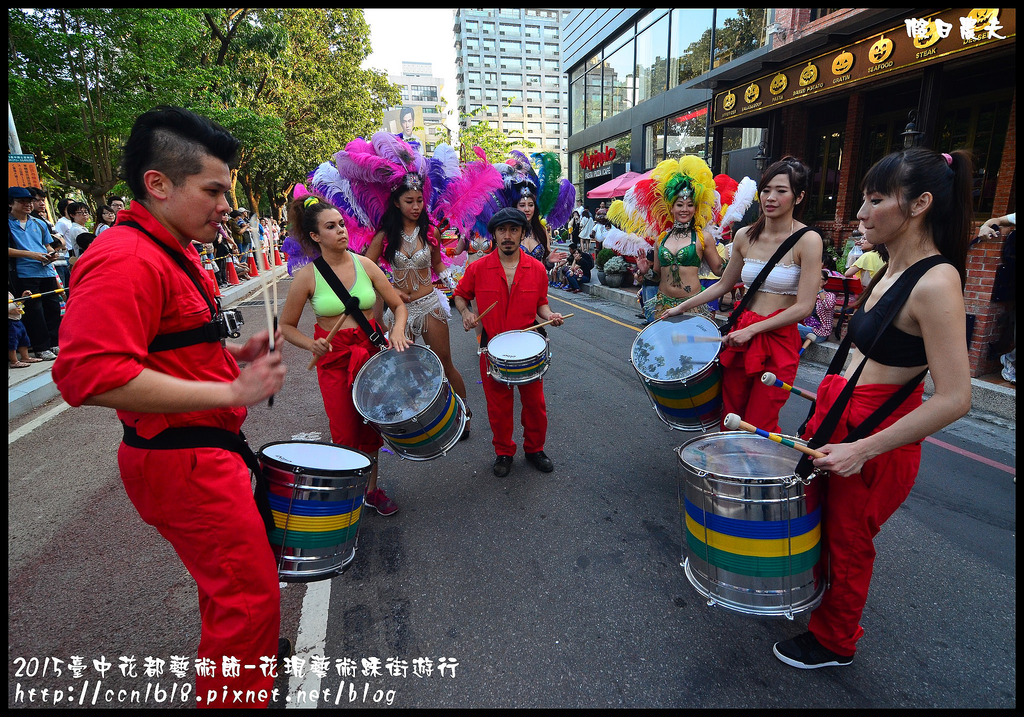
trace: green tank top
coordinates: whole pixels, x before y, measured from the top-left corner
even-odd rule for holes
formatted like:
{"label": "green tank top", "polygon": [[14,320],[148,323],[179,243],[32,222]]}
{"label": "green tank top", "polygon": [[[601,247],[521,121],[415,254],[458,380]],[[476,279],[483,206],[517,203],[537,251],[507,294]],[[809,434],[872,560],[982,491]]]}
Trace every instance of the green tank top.
{"label": "green tank top", "polygon": [[[317,316],[338,316],[345,312],[345,308],[340,298],[331,288],[314,263],[315,289],[310,301],[312,308]],[[358,300],[360,310],[370,310],[376,302],[376,295],[371,281],[357,255],[352,254],[352,258],[355,264],[355,281],[352,287],[346,287],[350,294]]]}
{"label": "green tank top", "polygon": [[681,249],[675,254],[671,253],[665,246],[668,237],[670,232],[666,232],[659,243],[659,262],[662,266],[667,267],[672,265],[700,267],[701,261],[697,254],[696,245],[696,234],[691,229],[691,243]]}

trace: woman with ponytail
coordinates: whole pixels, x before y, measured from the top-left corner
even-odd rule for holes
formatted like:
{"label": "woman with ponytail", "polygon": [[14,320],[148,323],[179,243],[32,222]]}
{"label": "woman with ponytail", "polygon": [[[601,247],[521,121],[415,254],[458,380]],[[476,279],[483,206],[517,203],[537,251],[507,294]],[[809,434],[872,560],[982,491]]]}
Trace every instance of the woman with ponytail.
{"label": "woman with ponytail", "polygon": [[[348,250],[349,236],[341,214],[335,207],[315,197],[295,199],[289,207],[289,234],[308,259],[318,257],[325,261],[308,263],[296,272],[279,320],[282,335],[289,342],[313,353],[317,361],[317,375],[334,443],[356,449],[376,457],[367,485],[364,502],[382,515],[392,515],[398,508],[377,484],[379,457],[382,440],[378,432],[358,415],[352,400],[352,383],[359,370],[378,350],[352,313],[360,310],[377,333],[383,335],[383,329],[373,321],[373,311],[378,293],[395,314],[395,324],[389,338],[389,347],[401,352],[410,344],[404,332],[407,314],[404,302],[380,268],[373,262]],[[330,271],[359,305],[347,308],[320,271]],[[312,339],[297,328],[307,300],[317,316]],[[347,314],[337,334],[329,342],[327,337],[342,314]]]}
{"label": "woman with ponytail", "polygon": [[[968,413],[972,401],[963,294],[972,215],[970,155],[960,150],[946,155],[919,147],[886,155],[868,171],[863,184],[863,203],[857,215],[868,241],[888,250],[889,261],[872,279],[850,321],[848,335],[817,392],[817,402],[803,437],[826,456],[812,461],[815,468],[832,473],[824,480],[822,566],[828,566],[829,585],[819,606],[812,612],[807,632],[774,646],[774,654],[786,664],[804,669],[850,664],[863,631],[859,624],[866,602],[875,553],[873,537],[908,496],[920,466],[920,444],[925,438]],[[936,389],[928,402],[922,402],[922,380],[929,371]],[[842,368],[851,343],[854,347],[848,369]]]}

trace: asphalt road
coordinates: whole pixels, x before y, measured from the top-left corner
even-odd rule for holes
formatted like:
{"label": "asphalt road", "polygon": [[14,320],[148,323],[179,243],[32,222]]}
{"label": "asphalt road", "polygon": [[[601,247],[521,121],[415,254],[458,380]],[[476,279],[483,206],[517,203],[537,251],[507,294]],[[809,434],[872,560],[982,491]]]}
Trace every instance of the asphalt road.
{"label": "asphalt road", "polygon": [[[380,483],[401,508],[394,517],[365,514],[352,567],[334,580],[284,586],[282,634],[297,637],[307,673],[315,654],[329,657],[327,674],[292,680],[290,698],[317,688],[318,706],[468,707],[1015,708],[1015,482],[1003,466],[1015,466],[1015,431],[966,419],[924,443],[922,468],[912,495],[883,528],[858,654],[851,667],[813,671],[792,670],[772,656],[772,643],[805,630],[807,613],[785,618],[750,617],[707,604],[683,574],[677,491],[682,475],[674,449],[693,436],[667,428],[655,414],[627,357],[640,323],[633,310],[588,296],[553,292],[552,309],[576,316],[549,332],[553,359],[544,380],[550,421],[546,448],[556,472],[540,474],[518,455],[509,477],[496,478],[473,336],[452,321],[451,346],[476,413],[471,438],[438,459],[418,463],[383,454]],[[43,706],[43,698],[71,706],[194,707],[188,678],[144,675],[145,657],[194,656],[200,631],[194,584],[166,542],[137,516],[118,479],[115,454],[121,431],[112,411],[95,407],[61,410],[59,400],[9,424],[9,571],[9,706]],[[252,407],[244,429],[253,446],[281,440],[330,440],[314,372],[305,371],[308,354],[287,346],[289,376],[273,407]],[[783,430],[794,433],[808,405],[791,396],[782,414]],[[263,321],[263,306],[243,306],[246,337]],[[802,366],[798,385],[816,387],[824,367]],[[79,656],[87,669],[80,678],[71,678],[67,661]],[[121,657],[136,656],[136,676],[121,674]],[[338,674],[342,657],[355,661],[356,676]],[[112,666],[102,679],[92,663],[102,657]],[[278,679],[282,707],[290,681]],[[299,327],[312,330],[309,309]]]}

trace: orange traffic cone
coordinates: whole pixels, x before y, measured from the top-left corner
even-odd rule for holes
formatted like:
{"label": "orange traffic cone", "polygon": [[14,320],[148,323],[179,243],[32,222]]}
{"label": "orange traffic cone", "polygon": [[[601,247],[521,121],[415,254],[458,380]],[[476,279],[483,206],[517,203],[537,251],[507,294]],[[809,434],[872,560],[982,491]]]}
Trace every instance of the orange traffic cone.
{"label": "orange traffic cone", "polygon": [[247,262],[251,278],[259,275],[259,271],[253,255],[253,251],[248,252]]}
{"label": "orange traffic cone", "polygon": [[213,284],[216,298],[222,295],[221,294],[215,270],[211,268],[207,269],[209,273]]}
{"label": "orange traffic cone", "polygon": [[277,247],[274,247],[274,266],[281,266],[282,262],[281,255]]}
{"label": "orange traffic cone", "polygon": [[238,285],[241,283],[237,275],[234,265],[234,261],[230,256],[226,260],[226,274],[230,285]]}
{"label": "orange traffic cone", "polygon": [[265,249],[260,255],[264,266],[264,271],[270,271],[271,269]]}

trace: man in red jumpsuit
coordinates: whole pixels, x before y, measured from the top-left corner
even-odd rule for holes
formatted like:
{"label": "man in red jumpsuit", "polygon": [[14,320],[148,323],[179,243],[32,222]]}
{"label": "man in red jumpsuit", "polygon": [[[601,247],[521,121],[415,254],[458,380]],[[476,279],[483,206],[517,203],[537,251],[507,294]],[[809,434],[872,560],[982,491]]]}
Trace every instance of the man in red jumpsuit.
{"label": "man in red jumpsuit", "polygon": [[[230,208],[225,199],[239,142],[223,128],[184,109],[163,107],[138,117],[125,149],[123,173],[136,199],[73,268],[72,290],[61,332],[61,351],[51,373],[68,404],[114,407],[126,433],[117,455],[125,490],[140,514],[170,542],[197,583],[202,624],[198,659],[213,670],[196,670],[198,706],[266,706],[272,690],[279,645],[280,597],[275,559],[251,488],[250,467],[255,461],[239,432],[249,406],[267,399],[282,387],[285,371],[280,352],[268,352],[269,332],[261,332],[242,345],[223,343],[225,319],[216,305],[214,286],[191,241],[212,242],[223,213]],[[238,658],[239,677],[223,676],[224,657]],[[243,702],[231,701],[240,689]],[[241,371],[236,360],[249,362]]]}
{"label": "man in red jumpsuit", "polygon": [[[551,311],[547,298],[548,276],[543,264],[519,249],[523,234],[529,224],[524,213],[514,208],[504,208],[495,213],[487,225],[497,249],[469,266],[454,292],[454,304],[463,317],[464,329],[469,331],[482,321],[470,308],[470,302],[475,298],[486,314],[482,319],[483,329],[481,344],[503,332],[524,329],[535,323],[535,316],[558,326],[563,323],[563,315]],[[497,381],[488,373],[486,356],[480,356],[480,368],[496,456],[493,468],[495,476],[503,477],[509,474],[517,447],[513,439],[513,386]],[[547,426],[546,409],[542,378],[529,383],[518,384],[522,404],[521,420],[524,431],[524,449],[527,461],[543,472],[552,472],[553,464],[544,452]]]}

